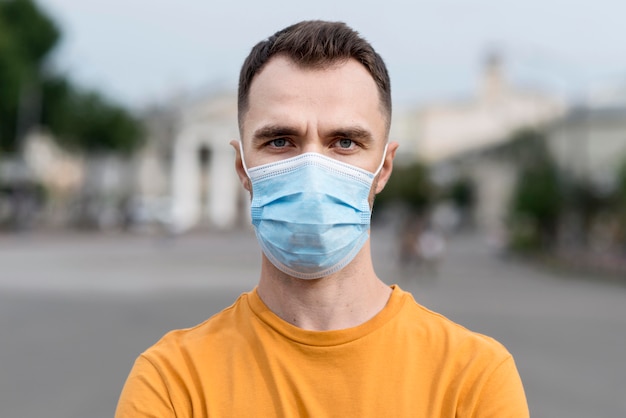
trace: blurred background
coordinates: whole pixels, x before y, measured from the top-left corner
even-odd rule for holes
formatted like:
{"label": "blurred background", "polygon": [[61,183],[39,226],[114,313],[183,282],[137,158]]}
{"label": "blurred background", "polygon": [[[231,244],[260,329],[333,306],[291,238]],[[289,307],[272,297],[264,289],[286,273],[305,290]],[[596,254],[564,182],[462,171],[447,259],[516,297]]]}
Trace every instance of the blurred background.
{"label": "blurred background", "polygon": [[229,139],[237,139],[236,90],[239,67],[253,45],[279,29],[303,19],[344,20],[373,44],[389,66],[394,104],[391,139],[400,143],[394,176],[376,202],[373,222],[374,254],[380,276],[413,292],[417,300],[468,327],[498,338],[513,352],[528,393],[533,417],[626,416],[626,364],[621,358],[626,349],[626,32],[621,21],[626,8],[619,0],[526,2],[488,0],[399,2],[332,1],[298,4],[275,0],[259,2],[146,1],[0,0],[0,416],[111,417],[119,391],[134,358],[170,328],[192,326],[228,305],[257,282],[259,254],[249,223],[248,197],[236,178]]}

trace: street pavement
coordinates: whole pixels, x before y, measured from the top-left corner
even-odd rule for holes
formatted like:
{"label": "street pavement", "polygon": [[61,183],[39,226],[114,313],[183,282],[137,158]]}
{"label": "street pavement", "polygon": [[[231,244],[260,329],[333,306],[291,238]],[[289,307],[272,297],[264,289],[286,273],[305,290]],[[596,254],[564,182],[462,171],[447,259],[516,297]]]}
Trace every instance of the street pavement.
{"label": "street pavement", "polygon": [[[240,293],[251,289],[257,281],[260,256],[254,236],[248,230],[228,233],[197,233],[175,238],[143,235],[42,233],[0,236],[0,418],[103,418],[113,416],[119,393],[135,357],[171,329],[193,326],[232,303]],[[559,418],[626,417],[626,280],[608,280],[548,270],[496,255],[479,235],[461,235],[449,241],[447,254],[437,272],[418,266],[399,267],[392,228],[378,226],[373,229],[373,256],[378,275],[389,284],[395,283],[412,292],[420,303],[471,329],[495,337],[513,353],[524,383],[533,418]]]}

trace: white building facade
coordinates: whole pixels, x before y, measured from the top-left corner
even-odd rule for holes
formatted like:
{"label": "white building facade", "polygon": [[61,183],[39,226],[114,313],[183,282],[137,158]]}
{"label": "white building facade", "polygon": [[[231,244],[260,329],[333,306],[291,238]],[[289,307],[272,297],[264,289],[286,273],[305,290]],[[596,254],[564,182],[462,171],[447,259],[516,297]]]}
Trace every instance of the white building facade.
{"label": "white building facade", "polygon": [[509,139],[511,133],[521,128],[542,126],[562,116],[566,110],[565,102],[557,97],[538,91],[517,88],[506,81],[501,61],[498,56],[494,55],[487,59],[479,89],[475,97],[464,101],[427,105],[416,112],[416,128],[419,133],[415,150],[419,158],[433,163],[504,142]]}
{"label": "white building facade", "polygon": [[138,155],[137,198],[149,206],[158,206],[153,202],[165,202],[168,212],[166,221],[174,232],[182,232],[198,226],[221,230],[236,227],[247,215],[247,199],[234,170],[234,151],[229,144],[230,140],[238,138],[236,99],[234,94],[217,94],[175,106],[173,110],[159,110],[147,116],[149,135],[145,149]]}

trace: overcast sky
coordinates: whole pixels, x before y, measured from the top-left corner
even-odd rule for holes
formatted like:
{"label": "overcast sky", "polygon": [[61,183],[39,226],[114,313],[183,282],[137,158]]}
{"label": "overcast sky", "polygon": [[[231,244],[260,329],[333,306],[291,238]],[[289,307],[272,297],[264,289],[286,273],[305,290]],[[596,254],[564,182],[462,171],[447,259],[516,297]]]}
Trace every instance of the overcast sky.
{"label": "overcast sky", "polygon": [[305,19],[344,20],[370,41],[387,62],[391,76],[394,101],[399,104],[418,103],[467,97],[473,93],[485,53],[493,47],[502,51],[510,78],[519,83],[539,87],[568,96],[577,95],[592,87],[626,82],[626,2],[622,0],[517,0],[434,0],[430,1],[368,0],[265,1],[155,0],[38,0],[62,27],[63,40],[56,56],[56,65],[82,84],[99,90],[125,104],[136,107],[167,97],[168,93],[180,89],[192,92],[217,86],[235,90],[239,67],[253,44],[292,23]]}

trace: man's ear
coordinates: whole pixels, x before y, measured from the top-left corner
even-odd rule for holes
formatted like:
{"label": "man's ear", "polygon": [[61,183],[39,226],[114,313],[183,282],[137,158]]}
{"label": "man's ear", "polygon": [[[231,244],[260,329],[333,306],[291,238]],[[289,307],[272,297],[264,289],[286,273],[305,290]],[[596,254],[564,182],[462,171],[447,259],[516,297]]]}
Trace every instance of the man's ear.
{"label": "man's ear", "polygon": [[251,192],[251,187],[250,180],[244,168],[240,145],[239,141],[235,140],[231,140],[230,144],[235,150],[236,155],[235,158],[235,169],[240,181],[243,186],[247,191]]}
{"label": "man's ear", "polygon": [[381,168],[376,187],[375,193],[378,194],[383,190],[389,179],[393,170],[393,161],[395,157],[396,152],[400,144],[394,141],[395,142],[389,142],[387,146],[387,150],[383,164]]}

